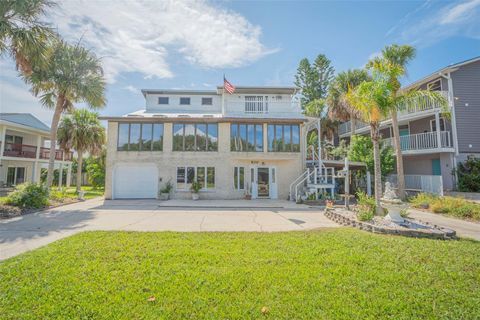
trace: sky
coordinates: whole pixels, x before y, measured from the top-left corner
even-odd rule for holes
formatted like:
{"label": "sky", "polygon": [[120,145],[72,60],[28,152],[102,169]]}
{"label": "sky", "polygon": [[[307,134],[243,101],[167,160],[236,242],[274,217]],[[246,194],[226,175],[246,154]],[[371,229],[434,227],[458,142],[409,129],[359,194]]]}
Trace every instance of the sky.
{"label": "sky", "polygon": [[[140,89],[193,89],[212,90],[223,83],[223,73],[233,85],[264,86],[292,86],[299,60],[305,57],[312,60],[321,52],[331,60],[336,72],[362,67],[385,46],[393,43],[414,45],[418,54],[408,68],[408,76],[401,81],[408,84],[450,64],[480,56],[480,0],[448,1],[198,1],[94,1],[79,1],[67,0],[50,10],[46,19],[67,41],[74,43],[79,41],[101,58],[107,83],[107,105],[98,112],[102,115],[118,116],[144,108],[145,102]],[[12,59],[4,56],[0,61],[0,112],[30,112],[46,123],[51,124],[52,111],[45,109],[18,76]]]}

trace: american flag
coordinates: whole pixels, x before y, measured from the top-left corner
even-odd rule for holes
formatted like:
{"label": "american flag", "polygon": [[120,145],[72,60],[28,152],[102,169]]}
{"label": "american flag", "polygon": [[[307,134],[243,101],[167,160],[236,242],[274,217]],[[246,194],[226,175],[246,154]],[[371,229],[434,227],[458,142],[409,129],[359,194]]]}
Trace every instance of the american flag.
{"label": "american flag", "polygon": [[233,94],[235,91],[235,86],[230,83],[225,77],[224,75],[224,88],[229,94]]}

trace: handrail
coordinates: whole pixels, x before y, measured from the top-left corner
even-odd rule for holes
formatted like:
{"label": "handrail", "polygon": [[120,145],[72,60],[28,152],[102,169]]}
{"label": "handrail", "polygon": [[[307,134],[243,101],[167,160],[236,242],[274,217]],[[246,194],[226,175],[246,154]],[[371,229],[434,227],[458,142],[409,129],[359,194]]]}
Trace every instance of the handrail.
{"label": "handrail", "polygon": [[315,170],[311,172],[310,173],[310,169],[307,169],[308,174],[307,175],[306,177],[302,179],[299,183],[296,184],[295,189],[295,201],[297,201],[298,195],[298,186],[302,183],[306,181],[308,179],[309,179],[313,172],[317,171]]}
{"label": "handrail", "polygon": [[289,188],[290,198],[292,195],[292,188],[293,186],[297,181],[298,180],[302,178],[302,176],[304,176],[309,170],[307,169],[290,184]]}

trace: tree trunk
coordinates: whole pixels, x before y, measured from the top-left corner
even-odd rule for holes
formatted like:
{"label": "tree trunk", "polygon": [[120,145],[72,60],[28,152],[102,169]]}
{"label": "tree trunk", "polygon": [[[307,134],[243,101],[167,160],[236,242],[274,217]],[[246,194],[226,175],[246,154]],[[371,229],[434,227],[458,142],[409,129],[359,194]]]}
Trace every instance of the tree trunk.
{"label": "tree trunk", "polygon": [[403,166],[403,160],[401,147],[399,129],[398,124],[397,113],[395,109],[391,115],[392,120],[393,134],[394,145],[396,158],[397,183],[398,191],[398,197],[403,200],[405,199],[405,180]]}
{"label": "tree trunk", "polygon": [[50,141],[50,150],[48,167],[47,178],[47,187],[51,187],[53,180],[53,176],[55,156],[56,145],[57,135],[57,130],[60,118],[63,110],[63,106],[65,101],[65,97],[63,95],[59,95],[57,99],[56,105],[53,117],[51,126]]}
{"label": "tree trunk", "polygon": [[374,184],[375,192],[376,214],[379,215],[383,215],[383,210],[381,206],[380,200],[382,196],[381,166],[380,151],[379,144],[379,131],[378,124],[371,124],[371,138],[373,143],[374,163]]}
{"label": "tree trunk", "polygon": [[77,163],[76,182],[76,190],[77,192],[81,191],[82,173],[83,155],[83,151],[79,150],[77,150],[77,155],[78,153],[77,159]]}

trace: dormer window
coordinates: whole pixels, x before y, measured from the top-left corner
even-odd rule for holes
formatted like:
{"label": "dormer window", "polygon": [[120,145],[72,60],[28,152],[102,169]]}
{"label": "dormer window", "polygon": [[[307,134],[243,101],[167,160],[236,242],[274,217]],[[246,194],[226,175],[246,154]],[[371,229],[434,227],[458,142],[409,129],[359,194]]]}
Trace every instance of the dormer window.
{"label": "dormer window", "polygon": [[168,105],[169,103],[169,97],[159,97],[158,100],[158,104],[164,105]]}
{"label": "dormer window", "polygon": [[202,105],[212,105],[213,103],[213,98],[209,97],[202,97]]}
{"label": "dormer window", "polygon": [[180,105],[190,105],[190,97],[181,97],[180,100]]}

